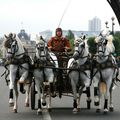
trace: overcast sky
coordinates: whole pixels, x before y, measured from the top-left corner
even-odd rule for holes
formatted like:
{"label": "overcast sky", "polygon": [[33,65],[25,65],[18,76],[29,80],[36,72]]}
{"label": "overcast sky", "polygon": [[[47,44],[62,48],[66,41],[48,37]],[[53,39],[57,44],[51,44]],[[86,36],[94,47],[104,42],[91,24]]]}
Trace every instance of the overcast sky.
{"label": "overcast sky", "polygon": [[[66,7],[69,2],[69,0],[0,0],[0,35],[11,32],[13,32],[17,33],[23,28],[25,29],[27,33],[39,33],[40,31],[49,30],[47,29],[53,30],[57,27],[59,23],[64,11]],[[102,20],[102,29],[106,28],[105,27],[105,21],[109,21],[108,25],[111,29],[111,17],[114,16],[115,18],[115,30],[118,30],[119,28],[118,22],[111,8],[107,2],[107,0],[70,0],[70,3],[64,16],[61,23],[60,27],[61,27],[66,30],[70,29],[73,30],[88,30],[88,20],[92,19],[96,16],[100,19]]]}

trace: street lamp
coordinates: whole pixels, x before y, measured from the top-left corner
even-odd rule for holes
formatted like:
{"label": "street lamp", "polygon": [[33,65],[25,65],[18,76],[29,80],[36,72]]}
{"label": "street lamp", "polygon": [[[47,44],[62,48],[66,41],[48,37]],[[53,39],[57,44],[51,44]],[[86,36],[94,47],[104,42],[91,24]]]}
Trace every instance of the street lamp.
{"label": "street lamp", "polygon": [[111,18],[112,22],[112,33],[114,36],[114,27],[115,23],[114,22],[115,18],[113,17]]}
{"label": "street lamp", "polygon": [[108,25],[108,21],[105,22],[106,26],[106,28],[110,28],[107,26]]}

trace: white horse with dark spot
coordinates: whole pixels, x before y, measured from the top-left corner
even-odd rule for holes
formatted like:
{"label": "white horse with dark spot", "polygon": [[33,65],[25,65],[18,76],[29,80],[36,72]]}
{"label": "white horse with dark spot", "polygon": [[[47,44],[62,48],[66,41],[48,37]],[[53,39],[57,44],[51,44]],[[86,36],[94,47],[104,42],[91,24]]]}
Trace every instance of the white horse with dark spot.
{"label": "white horse with dark spot", "polygon": [[[94,94],[94,101],[97,108],[96,112],[100,112],[101,108],[101,98],[103,94],[104,96],[104,113],[107,113],[108,111],[108,107],[109,107],[110,111],[113,111],[114,108],[113,107],[112,94],[114,83],[116,80],[118,72],[118,69],[115,58],[115,57],[111,54],[115,52],[115,48],[113,44],[113,36],[109,34],[109,30],[105,35],[105,31],[104,31],[97,37],[96,37],[95,41],[97,45],[97,51],[95,57],[94,55],[93,64],[93,76]],[[109,106],[108,105],[108,102],[110,96]]]}
{"label": "white horse with dark spot", "polygon": [[[10,93],[10,97],[9,102],[10,104],[13,103],[13,89],[15,93],[15,100],[13,108],[13,110],[16,114],[17,113],[18,105],[18,80],[21,85],[20,90],[23,88],[25,82],[28,81],[30,82],[30,79],[28,79],[29,67],[29,58],[26,54],[26,52],[23,45],[20,40],[15,34],[11,33],[9,35],[5,35],[3,43],[3,56],[6,60],[6,63],[8,68],[10,72],[9,77],[10,81],[9,85]],[[25,105],[28,106],[29,106],[29,97],[30,85],[29,83],[26,91],[26,94]],[[25,91],[20,91],[24,93]]]}
{"label": "white horse with dark spot", "polygon": [[75,52],[74,50],[73,58],[71,58],[68,62],[68,66],[67,68],[69,69],[68,72],[69,79],[71,80],[71,84],[73,93],[73,97],[74,101],[73,106],[73,112],[77,113],[80,107],[80,99],[82,92],[83,94],[83,89],[86,88],[87,100],[88,105],[87,108],[90,109],[91,97],[90,93],[91,77],[91,61],[90,57],[89,50],[87,42],[87,38],[84,36],[85,37],[76,39],[75,44]]}
{"label": "white horse with dark spot", "polygon": [[[48,51],[47,45],[45,40],[41,37],[38,39],[37,38],[36,51],[34,61],[34,70],[33,75],[35,79],[35,82],[38,93],[38,107],[37,114],[40,114],[42,111],[42,107],[44,107],[50,109],[51,109],[51,92],[55,92],[51,90],[54,88],[53,87],[53,83],[54,83],[56,78],[55,77],[54,70],[53,72],[53,67],[59,68],[58,67],[57,57],[54,54],[54,53]],[[49,104],[46,103],[45,89],[46,83],[49,87]]]}

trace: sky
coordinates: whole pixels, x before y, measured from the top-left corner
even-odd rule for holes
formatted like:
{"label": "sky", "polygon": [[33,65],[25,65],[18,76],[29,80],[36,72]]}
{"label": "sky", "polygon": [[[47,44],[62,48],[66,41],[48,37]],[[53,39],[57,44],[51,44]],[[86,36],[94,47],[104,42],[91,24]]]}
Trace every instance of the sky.
{"label": "sky", "polygon": [[[25,29],[25,30],[28,34],[32,34],[33,33],[37,34],[42,31],[46,30],[50,30],[54,31],[58,26],[62,17],[63,16],[63,18],[61,22],[60,27],[65,30],[88,30],[88,21],[94,18],[95,16],[102,20],[102,29],[106,28],[105,27],[105,22],[108,21],[108,25],[111,30],[111,17],[115,17],[115,30],[119,30],[119,27],[117,19],[112,9],[108,3],[107,0],[0,0],[0,35],[3,35],[10,32],[18,33],[21,29]],[[66,11],[64,15],[64,17],[63,14],[66,8]]]}

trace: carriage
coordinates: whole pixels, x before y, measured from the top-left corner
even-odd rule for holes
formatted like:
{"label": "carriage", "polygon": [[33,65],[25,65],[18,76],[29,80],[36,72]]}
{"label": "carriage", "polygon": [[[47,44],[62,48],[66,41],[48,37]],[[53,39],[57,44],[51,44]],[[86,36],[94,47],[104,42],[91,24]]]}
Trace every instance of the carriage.
{"label": "carriage", "polygon": [[[82,93],[86,93],[87,97],[88,97],[87,102],[87,108],[90,109],[91,98],[90,93],[91,76],[90,73],[91,66],[90,59],[90,55],[89,57],[88,53],[89,52],[85,53],[86,57],[85,62],[87,59],[87,63],[86,61],[84,65],[82,62],[81,68],[79,67],[75,67],[77,63],[73,61],[77,61],[72,59],[73,56],[78,57],[79,57],[78,53],[75,53],[75,55],[72,54],[67,52],[63,52],[57,53],[49,51],[48,50],[45,45],[45,42],[39,42],[36,48],[37,50],[35,58],[36,60],[36,57],[39,58],[39,61],[33,60],[35,61],[34,66],[37,66],[36,70],[37,68],[42,69],[42,73],[39,72],[39,75],[43,73],[43,90],[40,90],[45,94],[42,96],[47,97],[49,97],[49,102],[51,102],[51,97],[54,97],[54,99],[57,95],[60,99],[62,96],[66,96],[73,97],[73,99],[75,99],[79,98],[80,97],[78,94],[77,98],[76,98],[76,94],[80,92],[80,96]],[[74,91],[74,96],[73,93],[74,86],[71,86],[71,82],[69,74],[70,73],[74,74],[71,72],[76,70],[77,74],[84,74],[80,77],[84,77],[81,79],[86,79],[87,76],[88,83],[86,83],[82,82],[77,85],[77,91]],[[36,91],[36,84],[35,80],[38,78],[35,79],[34,77],[31,87],[31,109],[34,109],[35,107],[35,96],[37,92]],[[48,80],[47,82],[46,79],[45,69],[52,69],[54,76],[53,81],[51,84]],[[73,103],[75,108],[79,107],[76,104],[78,103]],[[49,110],[51,110],[51,103],[49,103]],[[77,82],[80,78],[79,77],[81,76],[77,75],[78,77]],[[41,52],[39,53],[40,49],[42,51],[43,49],[43,53]],[[46,55],[48,58],[46,61]],[[73,66],[70,66],[70,64],[73,64]],[[46,105],[46,103],[44,100],[44,104]],[[51,65],[50,61],[53,63]],[[52,65],[55,63],[57,65]],[[81,86],[82,86],[82,88],[78,88]],[[86,88],[84,91],[83,89],[86,87]],[[45,52],[49,52],[49,54],[47,53]],[[35,74],[32,76],[36,76]],[[87,84],[87,88],[86,86],[85,84]],[[87,45],[83,46],[86,47],[86,46]],[[83,52],[82,55],[84,55]],[[82,38],[85,39],[87,38]],[[85,44],[84,41],[83,43]],[[76,51],[78,52],[77,49]],[[80,60],[82,57],[81,55],[81,57]],[[81,41],[83,41],[82,39]],[[59,61],[58,59],[59,57]],[[47,60],[49,59],[51,60]],[[69,62],[69,66],[68,64]],[[38,82],[37,84],[39,84]],[[85,59],[85,56],[84,57]],[[85,72],[86,71],[88,72]],[[79,101],[80,103],[80,100]]]}
{"label": "carriage", "polygon": [[[36,101],[36,94],[38,94],[38,107],[37,114],[41,113],[42,109],[42,106],[46,106],[50,111],[51,109],[51,97],[55,97],[57,96],[61,98],[63,96],[68,96],[73,97],[73,112],[78,112],[78,111],[80,107],[80,98],[82,93],[85,93],[87,96],[87,108],[90,109],[91,107],[91,100],[90,87],[92,83],[92,77],[94,81],[95,92],[95,96],[98,101],[99,94],[98,96],[98,91],[100,86],[99,85],[101,81],[101,76],[103,77],[101,70],[98,68],[93,68],[91,60],[92,60],[90,55],[86,37],[84,35],[83,38],[78,38],[76,42],[76,46],[73,54],[70,54],[66,52],[58,53],[56,53],[49,51],[44,40],[45,39],[40,39],[36,45],[36,49],[35,56],[32,60],[32,63],[29,68],[28,65],[26,61],[21,63],[20,65],[14,64],[10,65],[12,66],[11,72],[10,70],[12,76],[9,78],[11,78],[10,83],[16,94],[15,99],[16,100],[13,108],[14,112],[17,112],[17,101],[18,95],[17,84],[15,76],[16,72],[19,72],[21,71],[17,69],[20,68],[24,74],[20,80],[23,81],[28,78],[29,75],[31,75],[30,80],[31,78],[30,86],[28,86],[26,100],[25,99],[27,105],[29,101],[29,93],[31,88],[31,110],[35,109]],[[15,37],[12,36],[9,42],[9,37],[7,37],[7,42],[8,40],[7,47],[12,51],[6,51],[11,55],[15,55],[11,57],[17,57],[24,56],[24,50],[22,47],[22,53],[17,53],[19,49],[18,48],[17,43],[19,43],[19,40],[16,41]],[[96,57],[100,58],[102,53],[106,53],[102,50],[106,50],[106,47],[104,43],[105,42],[98,44],[98,49],[99,47],[100,51],[97,52],[100,53],[100,56],[97,54]],[[115,79],[117,71],[117,69],[110,66],[112,68],[107,68],[112,71],[114,75],[113,76],[112,75],[110,80]],[[113,62],[115,63],[111,65],[116,65],[115,60],[112,56],[111,58]],[[114,82],[110,83],[111,90],[112,92],[113,83]],[[109,53],[110,46],[107,51],[108,56],[112,54]],[[106,37],[101,36],[102,40],[106,39]],[[112,95],[111,98],[111,106],[113,109],[112,102]],[[47,104],[46,99],[48,97],[49,104]],[[107,102],[105,102],[105,106],[107,110]],[[106,57],[107,56],[103,54],[102,57]],[[95,79],[97,79],[98,84],[97,85]],[[18,70],[15,72],[12,70]],[[100,47],[105,47],[105,48],[100,49],[102,48]],[[17,60],[21,58],[16,58]],[[29,72],[31,74],[28,74],[28,70]],[[58,57],[60,57],[59,61]],[[10,46],[13,45],[12,47]],[[97,88],[97,93],[96,91]]]}

